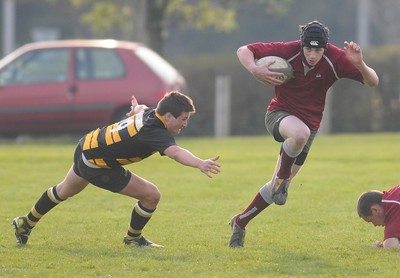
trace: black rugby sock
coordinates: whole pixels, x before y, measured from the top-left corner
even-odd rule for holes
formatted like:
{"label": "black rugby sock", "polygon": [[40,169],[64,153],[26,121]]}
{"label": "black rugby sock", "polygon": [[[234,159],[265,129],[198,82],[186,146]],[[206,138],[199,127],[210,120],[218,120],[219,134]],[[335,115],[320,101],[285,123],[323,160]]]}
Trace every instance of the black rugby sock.
{"label": "black rugby sock", "polygon": [[139,201],[135,206],[132,212],[130,224],[127,234],[126,238],[129,240],[135,239],[140,237],[143,229],[144,227],[150,219],[152,215],[155,210],[148,209],[143,207]]}
{"label": "black rugby sock", "polygon": [[45,191],[27,215],[28,220],[28,224],[32,229],[42,217],[53,208],[61,202],[63,201],[62,199],[58,197],[56,190],[56,186],[54,186]]}

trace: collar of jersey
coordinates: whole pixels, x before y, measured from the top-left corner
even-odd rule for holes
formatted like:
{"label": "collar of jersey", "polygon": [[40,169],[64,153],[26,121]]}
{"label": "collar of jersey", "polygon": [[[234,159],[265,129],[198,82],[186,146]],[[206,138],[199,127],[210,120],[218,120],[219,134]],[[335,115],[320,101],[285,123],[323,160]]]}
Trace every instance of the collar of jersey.
{"label": "collar of jersey", "polygon": [[162,122],[165,128],[166,128],[166,124],[165,120],[161,115],[156,112],[155,114],[158,119]]}

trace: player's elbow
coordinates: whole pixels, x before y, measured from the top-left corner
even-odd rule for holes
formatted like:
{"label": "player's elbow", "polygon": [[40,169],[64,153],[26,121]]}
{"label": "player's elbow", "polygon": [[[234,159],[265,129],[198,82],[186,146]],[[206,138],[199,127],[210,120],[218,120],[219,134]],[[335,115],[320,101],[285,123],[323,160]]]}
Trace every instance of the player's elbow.
{"label": "player's elbow", "polygon": [[371,87],[377,87],[379,84],[379,79],[377,78],[368,82],[366,82],[367,85]]}
{"label": "player's elbow", "polygon": [[385,240],[384,239],[383,246],[385,248],[400,248],[400,243],[399,238],[389,238]]}
{"label": "player's elbow", "polygon": [[370,74],[370,76],[364,79],[364,83],[371,87],[377,87],[379,84],[379,78],[375,72],[372,73],[374,74]]}
{"label": "player's elbow", "polygon": [[249,52],[250,51],[247,47],[246,45],[244,46],[239,47],[236,53],[238,57],[240,57],[245,53]]}

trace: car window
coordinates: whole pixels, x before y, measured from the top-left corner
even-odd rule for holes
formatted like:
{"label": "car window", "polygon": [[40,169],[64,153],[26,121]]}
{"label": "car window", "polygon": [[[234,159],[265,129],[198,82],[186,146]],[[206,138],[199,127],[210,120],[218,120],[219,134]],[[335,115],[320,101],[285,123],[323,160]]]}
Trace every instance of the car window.
{"label": "car window", "polygon": [[175,78],[176,80],[177,73],[176,69],[160,56],[156,53],[150,49],[145,47],[139,47],[136,51],[137,56],[156,73],[159,77],[168,82],[172,82]]}
{"label": "car window", "polygon": [[125,75],[125,67],[121,59],[118,54],[114,50],[110,49],[90,48],[80,48],[76,50],[75,62],[76,74],[76,78],[79,80],[108,79],[112,79],[121,78]]}
{"label": "car window", "polygon": [[41,50],[31,51],[26,53],[6,66],[0,73],[0,84],[5,85],[28,84],[32,83],[55,82],[65,82],[68,77],[68,68],[69,54],[68,49],[49,49],[45,50]]}

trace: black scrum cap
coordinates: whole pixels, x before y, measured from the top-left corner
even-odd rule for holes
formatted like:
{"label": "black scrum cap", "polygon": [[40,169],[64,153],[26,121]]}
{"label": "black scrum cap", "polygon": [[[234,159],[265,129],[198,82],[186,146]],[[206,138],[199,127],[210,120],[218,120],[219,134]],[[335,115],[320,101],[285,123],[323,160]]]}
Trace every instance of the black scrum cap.
{"label": "black scrum cap", "polygon": [[327,46],[329,35],[329,29],[324,25],[321,23],[317,21],[312,21],[304,26],[301,30],[301,34],[300,36],[302,47],[321,48],[327,48]]}

